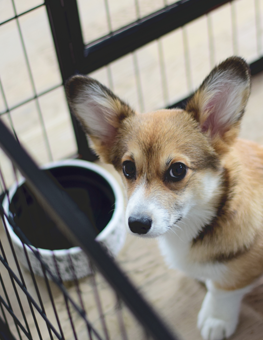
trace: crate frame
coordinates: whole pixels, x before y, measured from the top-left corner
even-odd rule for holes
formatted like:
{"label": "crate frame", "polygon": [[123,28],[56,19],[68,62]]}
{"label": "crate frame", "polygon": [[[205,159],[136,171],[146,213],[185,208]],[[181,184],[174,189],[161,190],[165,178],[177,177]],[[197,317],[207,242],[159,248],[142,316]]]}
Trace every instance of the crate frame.
{"label": "crate frame", "polygon": [[[77,205],[47,176],[39,169],[34,161],[27,153],[0,119],[0,146],[15,166],[23,174],[28,187],[48,214],[67,238],[71,240],[75,246],[79,246],[87,254],[95,275],[95,266],[104,277],[115,293],[119,305],[123,301],[152,339],[178,340],[176,336],[170,331],[156,313],[138,292],[113,259],[95,239],[96,235],[94,229],[86,215],[78,209]],[[9,265],[3,246],[0,241],[0,261],[8,271],[22,312],[26,328],[21,323],[12,310],[6,290],[0,274],[0,281],[5,294],[6,302],[0,294],[0,306],[5,319],[0,318],[0,324],[7,333],[4,333],[7,339],[14,339],[12,334],[9,330],[3,307],[8,311],[13,318],[17,328],[21,329],[28,339],[32,339],[25,314],[15,285],[16,283],[26,296],[37,328],[38,327],[33,306],[47,323],[51,335],[51,330],[55,333],[58,339],[64,339],[63,331],[58,318],[58,324],[62,337],[58,334],[46,315],[44,307],[40,301],[40,307],[27,290],[25,283],[12,242],[6,228],[4,218],[8,220],[23,243],[25,255],[29,248],[38,260],[42,268],[48,290],[50,290],[47,278],[47,274],[58,287],[64,296],[70,320],[71,316],[68,305],[68,301],[85,322],[87,327],[96,335],[96,339],[103,340],[97,333],[87,318],[86,312],[82,305],[81,294],[79,294],[80,304],[76,304],[68,293],[60,279],[59,274],[52,273],[37,251],[20,229],[6,213],[0,204],[0,212],[10,245],[20,277],[17,276]],[[98,309],[102,308],[98,296],[97,287],[95,283],[95,293]],[[28,259],[31,276],[37,291],[38,287]],[[123,329],[125,335],[125,328],[123,322],[119,322]],[[107,329],[104,325],[106,335],[105,339],[107,340]],[[8,192],[6,187],[2,197]],[[38,334],[41,339],[41,333],[38,328]],[[52,307],[56,314],[56,306]],[[72,330],[75,331],[74,326],[72,322]],[[51,293],[51,302],[54,303]],[[75,283],[78,290],[77,279]],[[104,315],[100,312],[100,316]]]}
{"label": "crate frame", "polygon": [[[92,42],[85,44],[83,39],[79,14],[78,9],[77,0],[45,0],[55,46],[58,58],[63,84],[72,76],[76,74],[88,74],[113,61],[126,55],[176,29],[183,26],[196,19],[211,12],[221,6],[234,1],[230,0],[182,0],[167,6],[120,29],[111,32],[105,36]],[[91,161],[95,160],[96,157],[88,145],[87,139],[75,117],[71,114],[72,121],[78,146],[78,152],[81,158]],[[250,64],[251,74],[255,75],[263,70],[263,56]],[[181,100],[169,106],[169,108],[178,107],[183,107],[191,95]],[[109,18],[109,11],[106,5],[106,10]]]}

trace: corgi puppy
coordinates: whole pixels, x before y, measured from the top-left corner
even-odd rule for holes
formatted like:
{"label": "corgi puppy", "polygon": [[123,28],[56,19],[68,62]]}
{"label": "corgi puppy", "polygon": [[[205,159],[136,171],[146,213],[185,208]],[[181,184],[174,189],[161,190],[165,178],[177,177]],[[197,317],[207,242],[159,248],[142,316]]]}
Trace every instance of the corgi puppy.
{"label": "corgi puppy", "polygon": [[220,340],[232,335],[237,327],[241,301],[244,295],[252,289],[256,281],[263,273],[263,147],[249,141],[237,139],[241,121],[250,93],[250,72],[247,63],[240,57],[231,57],[215,67],[189,101],[185,109],[165,109],[142,114],[138,114],[108,89],[97,81],[88,77],[78,75],[71,78],[66,85],[67,96],[71,108],[91,140],[94,149],[104,162],[113,164],[122,177],[127,194],[126,224],[131,233],[148,238],[157,236],[161,252],[169,265],[205,282],[207,287],[207,292],[198,316],[198,326],[204,340]]}

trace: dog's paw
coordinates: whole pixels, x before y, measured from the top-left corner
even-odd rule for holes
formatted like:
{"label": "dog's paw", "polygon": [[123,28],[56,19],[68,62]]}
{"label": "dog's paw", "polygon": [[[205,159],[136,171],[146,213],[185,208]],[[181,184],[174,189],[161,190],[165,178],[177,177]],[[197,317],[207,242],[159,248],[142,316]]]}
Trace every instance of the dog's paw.
{"label": "dog's paw", "polygon": [[222,340],[227,338],[231,336],[235,331],[238,324],[239,313],[241,301],[244,295],[252,289],[253,285],[248,286],[238,290],[231,291],[219,289],[215,287],[212,281],[206,281],[208,291],[205,297],[200,311],[198,315],[198,319],[197,326],[201,331],[202,337],[206,340]]}
{"label": "dog's paw", "polygon": [[201,331],[201,334],[204,340],[221,340],[225,339],[229,337],[234,333],[236,326],[236,325],[230,322],[223,320],[211,317],[206,318],[199,326],[199,319],[198,322],[198,326]]}
{"label": "dog's paw", "polygon": [[237,326],[238,322],[238,313],[230,308],[224,308],[225,304],[220,303],[220,301],[216,301],[210,292],[208,292],[205,298],[201,309],[198,315],[198,320],[197,325],[201,332],[201,334],[204,340],[222,340],[231,336],[234,332]]}

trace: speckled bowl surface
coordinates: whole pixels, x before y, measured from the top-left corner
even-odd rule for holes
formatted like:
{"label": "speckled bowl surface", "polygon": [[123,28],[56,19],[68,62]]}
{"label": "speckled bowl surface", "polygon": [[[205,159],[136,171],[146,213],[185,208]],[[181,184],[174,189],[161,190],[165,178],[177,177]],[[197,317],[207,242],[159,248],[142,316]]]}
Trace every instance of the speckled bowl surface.
{"label": "speckled bowl surface", "polygon": [[[114,256],[120,251],[124,243],[126,233],[124,223],[124,204],[122,192],[117,182],[110,173],[96,164],[80,160],[65,160],[54,162],[43,167],[43,169],[56,170],[56,168],[63,168],[63,170],[74,167],[74,171],[78,171],[78,167],[82,173],[86,171],[88,176],[89,173],[102,177],[102,181],[106,181],[111,189],[114,196],[114,208],[110,219],[105,227],[100,232],[96,238],[96,240],[106,247],[109,252]],[[88,259],[82,250],[78,247],[71,247],[68,249],[56,249],[52,250],[40,248],[37,248],[42,258],[53,273],[64,281],[72,280],[76,278],[81,278],[87,276],[91,271]],[[23,245],[6,218],[5,223],[11,238],[18,258],[23,266],[29,269],[28,263]],[[38,275],[44,276],[40,263],[31,250],[27,248],[27,253],[33,272]],[[3,202],[3,206],[7,214],[10,215],[10,203],[16,192],[18,187],[22,186],[25,181],[23,178],[18,185],[14,184],[9,191],[9,201],[6,195]]]}

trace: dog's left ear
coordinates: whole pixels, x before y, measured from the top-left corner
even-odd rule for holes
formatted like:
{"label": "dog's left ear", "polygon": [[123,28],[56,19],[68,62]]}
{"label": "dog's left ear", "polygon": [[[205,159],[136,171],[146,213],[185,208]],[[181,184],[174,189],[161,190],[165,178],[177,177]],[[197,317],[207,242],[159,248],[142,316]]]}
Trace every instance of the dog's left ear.
{"label": "dog's left ear", "polygon": [[123,124],[124,120],[135,115],[135,112],[125,103],[120,99],[109,89],[96,80],[86,76],[76,75],[68,80],[65,87],[68,101],[73,112],[80,122],[84,130],[87,134],[92,142],[90,145],[105,163],[113,163],[114,155],[117,148],[118,136],[120,129]]}
{"label": "dog's left ear", "polygon": [[186,109],[199,124],[202,131],[210,137],[212,144],[216,145],[220,141],[227,145],[231,145],[238,133],[241,119],[250,93],[250,72],[249,67],[243,59],[238,57],[231,57],[226,60],[214,68],[187,104]]}

